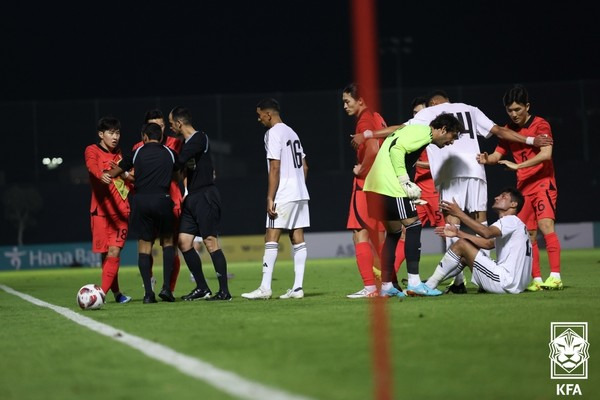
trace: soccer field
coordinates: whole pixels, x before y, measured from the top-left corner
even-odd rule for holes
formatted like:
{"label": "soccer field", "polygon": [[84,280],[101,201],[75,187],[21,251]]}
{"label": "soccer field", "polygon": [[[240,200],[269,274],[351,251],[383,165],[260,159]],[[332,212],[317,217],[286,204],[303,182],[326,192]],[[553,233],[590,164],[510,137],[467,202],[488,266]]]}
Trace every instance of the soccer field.
{"label": "soccer field", "polygon": [[[111,294],[102,310],[81,311],[74,300],[79,286],[100,281],[100,270],[91,268],[0,272],[0,400],[46,399],[165,399],[304,398],[342,400],[374,398],[370,300],[346,300],[345,295],[362,288],[354,259],[308,260],[305,278],[305,299],[256,301],[245,300],[238,296],[259,286],[261,263],[232,263],[230,287],[234,298],[232,302],[188,302],[141,304],[143,292],[137,268],[120,268],[121,289],[135,299],[127,305],[116,304]],[[446,295],[436,298],[390,299],[385,306],[389,320],[394,399],[556,399],[558,384],[578,384],[584,398],[600,399],[598,355],[600,316],[600,249],[562,251],[564,290],[510,295],[479,294],[471,283],[467,295]],[[589,346],[588,379],[551,380],[550,343],[551,322],[588,322]],[[32,304],[9,289],[71,311],[116,329],[115,333],[102,335],[48,308]],[[291,262],[279,262],[274,272],[273,297],[283,294],[294,280]],[[200,361],[235,375],[228,389],[217,383],[223,379],[206,373]],[[441,255],[422,256],[421,277],[426,278],[438,262]],[[128,344],[128,334],[165,346],[155,348],[142,341],[140,346],[150,348],[147,355]],[[176,295],[186,294],[192,287],[185,265],[179,277]],[[203,265],[213,291],[218,287],[211,264]],[[167,362],[158,361],[166,347],[182,357],[166,354]],[[248,383],[267,390],[261,395],[253,394]],[[548,275],[547,261],[542,250],[542,271]]]}

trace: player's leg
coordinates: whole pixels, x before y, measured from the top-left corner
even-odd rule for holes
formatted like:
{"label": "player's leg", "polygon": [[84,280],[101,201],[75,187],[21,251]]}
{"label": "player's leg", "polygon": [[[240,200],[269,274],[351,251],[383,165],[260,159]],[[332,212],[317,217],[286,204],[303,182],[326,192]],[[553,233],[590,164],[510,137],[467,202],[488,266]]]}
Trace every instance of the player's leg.
{"label": "player's leg", "polygon": [[274,228],[275,221],[267,215],[267,225],[264,242],[265,242],[265,249],[263,254],[262,273],[262,277],[260,286],[256,290],[241,294],[241,297],[249,299],[268,299],[272,296],[271,281],[272,283],[273,272],[278,254],[278,244],[282,229],[278,228]]}
{"label": "player's leg", "polygon": [[539,248],[537,240],[537,222],[535,217],[535,213],[533,205],[535,201],[535,196],[525,196],[523,207],[518,215],[519,219],[526,225],[528,232],[532,248],[532,280],[526,290],[529,291],[541,291],[543,282],[540,265]]}
{"label": "player's leg", "polygon": [[304,275],[307,256],[307,249],[305,241],[303,228],[299,228],[297,229],[290,229],[289,236],[292,246],[294,265],[294,282],[291,288],[287,290],[285,294],[281,295],[279,299],[299,299],[304,297],[303,284]]}
{"label": "player's leg", "polygon": [[151,268],[152,264],[151,261],[152,241],[147,241],[139,238],[138,243],[138,266],[143,283],[145,292],[143,299],[143,304],[157,303],[151,281]]}
{"label": "player's leg", "polygon": [[164,301],[171,302],[176,302],[171,289],[172,283],[173,268],[176,252],[173,237],[176,224],[172,201],[168,198],[161,198],[156,206],[158,212],[154,218],[154,225],[159,236],[163,252],[163,284],[158,296]]}
{"label": "player's leg", "polygon": [[462,272],[466,265],[472,265],[476,255],[479,249],[476,247],[469,241],[463,239],[459,239],[447,250],[433,273],[427,280],[426,285],[430,288],[434,289],[443,281],[453,277]]}
{"label": "player's leg", "polygon": [[560,274],[561,270],[561,248],[559,239],[554,226],[557,195],[555,185],[550,184],[550,189],[536,195],[536,204],[535,211],[539,229],[543,234],[546,245],[546,249],[550,266],[550,275],[547,280],[543,283],[542,287],[546,289],[563,289],[563,284],[562,279]]}
{"label": "player's leg", "polygon": [[118,277],[118,272],[120,265],[120,253],[126,241],[128,233],[128,215],[119,215],[106,217],[108,251],[104,262],[102,283],[109,285],[115,299],[119,303],[128,303],[132,298],[121,293]]}

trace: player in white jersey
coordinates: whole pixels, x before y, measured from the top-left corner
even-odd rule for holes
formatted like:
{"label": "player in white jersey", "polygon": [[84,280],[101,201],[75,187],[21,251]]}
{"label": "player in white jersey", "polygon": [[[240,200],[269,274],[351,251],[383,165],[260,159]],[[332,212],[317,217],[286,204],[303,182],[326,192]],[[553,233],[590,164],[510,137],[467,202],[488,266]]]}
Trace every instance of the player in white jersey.
{"label": "player in white jersey", "polygon": [[[435,91],[430,98],[428,107],[420,111],[411,119],[402,125],[409,125],[418,124],[427,125],[438,115],[442,113],[450,113],[456,116],[466,129],[459,134],[459,139],[445,149],[435,149],[430,145],[427,149],[432,175],[441,200],[448,201],[456,200],[460,207],[481,224],[487,224],[487,182],[484,167],[476,160],[480,150],[477,135],[487,138],[495,135],[502,139],[532,145],[539,147],[553,143],[551,138],[538,136],[529,140],[508,128],[497,125],[476,107],[462,103],[450,103],[447,94],[442,91]],[[360,135],[354,135],[353,144],[360,144],[364,137],[385,137],[401,126],[393,126],[374,132],[367,131]],[[455,293],[466,293],[463,274],[458,274],[449,290]],[[460,221],[451,215],[444,213],[445,223],[451,223],[460,227]],[[449,237],[446,241],[447,250],[457,239]]]}
{"label": "player in white jersey", "polygon": [[249,299],[269,299],[272,294],[271,284],[273,272],[278,252],[278,243],[282,230],[288,230],[293,251],[295,279],[292,288],[278,298],[283,299],[299,299],[305,296],[302,288],[307,252],[303,230],[310,225],[309,209],[308,204],[309,196],[305,181],[308,168],[305,159],[305,155],[299,138],[295,132],[283,122],[280,116],[280,105],[275,99],[263,99],[257,106],[258,121],[264,126],[268,128],[264,138],[266,152],[268,173],[267,214],[265,242],[265,250],[263,260],[263,275],[261,284],[258,289],[248,293],[244,293],[240,296]]}
{"label": "player in white jersey", "polygon": [[[456,217],[465,225],[477,234],[477,236],[465,232],[450,224],[436,228],[436,233],[446,237],[455,237],[459,239],[446,252],[433,274],[426,282],[427,287],[435,289],[440,282],[458,274],[467,266],[472,270],[472,282],[487,293],[506,293],[515,294],[523,292],[529,284],[532,262],[532,251],[527,228],[517,215],[524,205],[524,196],[515,188],[506,188],[496,197],[492,208],[497,212],[500,218],[489,227],[478,222],[465,213],[456,202],[442,201],[440,207],[450,214]],[[490,249],[496,247],[497,261],[491,259],[480,249]]]}

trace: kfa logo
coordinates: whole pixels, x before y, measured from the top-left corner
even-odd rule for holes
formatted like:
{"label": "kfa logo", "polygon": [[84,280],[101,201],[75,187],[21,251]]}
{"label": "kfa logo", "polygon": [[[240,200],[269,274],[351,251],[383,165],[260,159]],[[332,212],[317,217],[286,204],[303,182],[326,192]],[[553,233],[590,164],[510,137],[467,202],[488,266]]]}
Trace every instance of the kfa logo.
{"label": "kfa logo", "polygon": [[551,322],[550,353],[549,357],[551,361],[551,379],[587,379],[588,371],[589,348],[588,337],[588,326],[587,322]]}

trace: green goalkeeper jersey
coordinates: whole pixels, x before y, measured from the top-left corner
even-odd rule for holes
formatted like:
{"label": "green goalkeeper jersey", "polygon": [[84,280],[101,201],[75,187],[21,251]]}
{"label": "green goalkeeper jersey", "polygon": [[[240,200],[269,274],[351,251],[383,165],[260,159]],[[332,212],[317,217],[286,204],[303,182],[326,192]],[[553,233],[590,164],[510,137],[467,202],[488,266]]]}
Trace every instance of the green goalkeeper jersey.
{"label": "green goalkeeper jersey", "polygon": [[395,131],[385,139],[366,178],[363,191],[373,192],[392,197],[408,197],[399,182],[398,177],[408,173],[405,163],[405,156],[422,148],[432,142],[432,131],[430,126],[422,125],[409,125]]}

